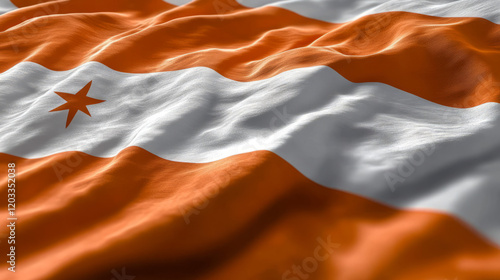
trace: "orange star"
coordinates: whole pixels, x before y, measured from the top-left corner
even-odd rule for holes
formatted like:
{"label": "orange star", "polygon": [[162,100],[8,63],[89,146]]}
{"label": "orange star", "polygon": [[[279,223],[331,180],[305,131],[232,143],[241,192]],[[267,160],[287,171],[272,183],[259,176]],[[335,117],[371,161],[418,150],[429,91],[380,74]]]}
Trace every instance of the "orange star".
{"label": "orange star", "polygon": [[102,100],[96,99],[86,96],[87,95],[92,83],[92,80],[88,84],[83,87],[80,91],[75,94],[66,93],[62,92],[54,92],[62,98],[68,102],[56,108],[51,110],[50,112],[56,111],[69,110],[66,125],[66,129],[73,119],[77,112],[77,111],[81,111],[91,117],[91,115],[86,106],[101,103],[106,100]]}

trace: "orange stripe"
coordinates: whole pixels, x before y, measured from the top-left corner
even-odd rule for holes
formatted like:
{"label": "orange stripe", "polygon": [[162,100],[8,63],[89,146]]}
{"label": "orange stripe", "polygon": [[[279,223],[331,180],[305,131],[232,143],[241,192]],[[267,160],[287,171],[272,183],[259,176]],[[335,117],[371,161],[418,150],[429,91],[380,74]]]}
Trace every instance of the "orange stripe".
{"label": "orange stripe", "polygon": [[89,61],[99,61],[118,71],[136,73],[175,70],[198,66],[209,67],[234,80],[245,81],[264,79],[294,68],[318,65],[328,65],[353,82],[382,82],[443,105],[458,107],[471,107],[487,102],[498,102],[500,91],[500,27],[492,22],[477,18],[441,18],[403,12],[391,12],[367,16],[346,24],[334,24],[306,18],[281,8],[271,7],[248,9],[231,2],[222,7],[233,9],[218,16],[216,1],[196,1],[192,4],[175,8],[161,1],[150,0],[142,2],[120,1],[74,0],[36,5],[3,16],[0,20],[0,28],[5,31],[26,19],[54,10],[62,16],[43,17],[0,34],[0,71],[5,71],[21,61],[32,61],[54,70],[68,70]]}
{"label": "orange stripe", "polygon": [[[103,279],[110,280],[112,268],[120,271],[122,267],[139,279],[273,279],[282,279],[282,274],[310,257],[315,258],[315,250],[321,244],[318,238],[340,244],[329,253],[320,248],[317,269],[309,274],[310,279],[455,279],[500,279],[500,249],[484,240],[472,230],[451,216],[431,212],[397,210],[354,195],[326,188],[310,181],[285,161],[271,152],[263,151],[233,156],[216,162],[200,164],[167,161],[137,147],[126,148],[114,158],[99,158],[76,152],[67,152],[40,159],[22,159],[4,154],[0,155],[0,167],[14,160],[17,166],[17,210],[19,220],[17,230],[18,279]],[[4,261],[0,268],[0,278],[8,272]],[[6,242],[0,242],[1,251],[6,253]],[[1,175],[1,185],[5,186],[7,176]],[[0,197],[8,197],[3,187]]]}
{"label": "orange stripe", "polygon": [[21,8],[22,7],[26,7],[41,4],[45,3],[61,1],[59,0],[10,0],[14,5]]}

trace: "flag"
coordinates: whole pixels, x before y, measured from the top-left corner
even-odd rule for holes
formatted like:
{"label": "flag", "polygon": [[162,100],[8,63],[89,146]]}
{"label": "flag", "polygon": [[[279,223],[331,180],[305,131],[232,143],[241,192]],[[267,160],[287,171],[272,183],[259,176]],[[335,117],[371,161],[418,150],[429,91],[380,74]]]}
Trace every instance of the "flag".
{"label": "flag", "polygon": [[0,211],[4,225],[0,225],[0,279],[103,280],[191,279],[228,280],[282,279],[389,280],[500,280],[500,152],[500,13],[495,0],[425,1],[344,0],[288,1],[254,0],[10,0],[0,0]]}

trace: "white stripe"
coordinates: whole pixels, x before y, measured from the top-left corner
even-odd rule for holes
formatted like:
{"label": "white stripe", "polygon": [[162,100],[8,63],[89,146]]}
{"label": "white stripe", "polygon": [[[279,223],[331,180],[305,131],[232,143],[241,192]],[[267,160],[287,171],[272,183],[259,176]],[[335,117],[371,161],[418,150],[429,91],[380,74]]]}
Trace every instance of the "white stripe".
{"label": "white stripe", "polygon": [[[265,80],[245,83],[226,79],[211,69],[197,68],[151,74],[128,74],[114,71],[96,62],[88,63],[70,71],[54,72],[32,62],[23,62],[0,75],[0,116],[3,124],[0,128],[0,152],[31,158],[41,157],[60,152],[77,150],[108,158],[129,146],[138,146],[166,159],[185,162],[207,162],[250,151],[269,150],[281,156],[309,178],[323,185],[357,194],[398,207],[417,209],[431,209],[454,214],[466,221],[500,245],[499,199],[500,195],[500,135],[499,104],[490,103],[469,109],[450,108],[432,103],[384,84],[372,83],[357,84],[349,82],[330,68],[322,66],[292,70]],[[79,112],[69,127],[65,128],[67,112],[48,112],[64,102],[54,91],[75,93],[90,80],[94,81],[88,96],[107,101],[89,107],[92,117]],[[386,175],[405,181],[393,186],[387,182]]]}
{"label": "white stripe", "polygon": [[499,0],[441,0],[437,1],[433,0],[330,0],[284,0],[280,1],[266,0],[236,0],[241,4],[248,7],[275,6],[287,9],[304,16],[330,22],[338,22],[338,23],[351,21],[366,15],[394,11],[403,11],[442,17],[481,17],[496,23],[500,23]]}
{"label": "white stripe", "polygon": [[174,5],[181,6],[189,3],[193,1],[194,0],[163,0],[164,2]]}
{"label": "white stripe", "polygon": [[11,2],[12,1],[7,0],[0,0],[0,15],[16,9],[18,8]]}

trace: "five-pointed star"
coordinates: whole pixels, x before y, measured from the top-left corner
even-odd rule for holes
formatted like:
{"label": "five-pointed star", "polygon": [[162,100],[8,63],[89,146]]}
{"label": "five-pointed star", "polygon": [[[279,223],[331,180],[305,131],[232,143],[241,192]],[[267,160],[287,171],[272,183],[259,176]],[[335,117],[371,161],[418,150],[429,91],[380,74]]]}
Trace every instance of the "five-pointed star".
{"label": "five-pointed star", "polygon": [[96,99],[86,96],[87,95],[93,81],[91,81],[86,85],[79,91],[75,94],[66,93],[62,92],[54,92],[62,98],[68,102],[56,108],[51,110],[50,112],[56,111],[69,110],[66,125],[66,129],[73,119],[77,111],[81,111],[91,117],[91,115],[86,106],[91,105],[97,104],[106,101],[102,100]]}

